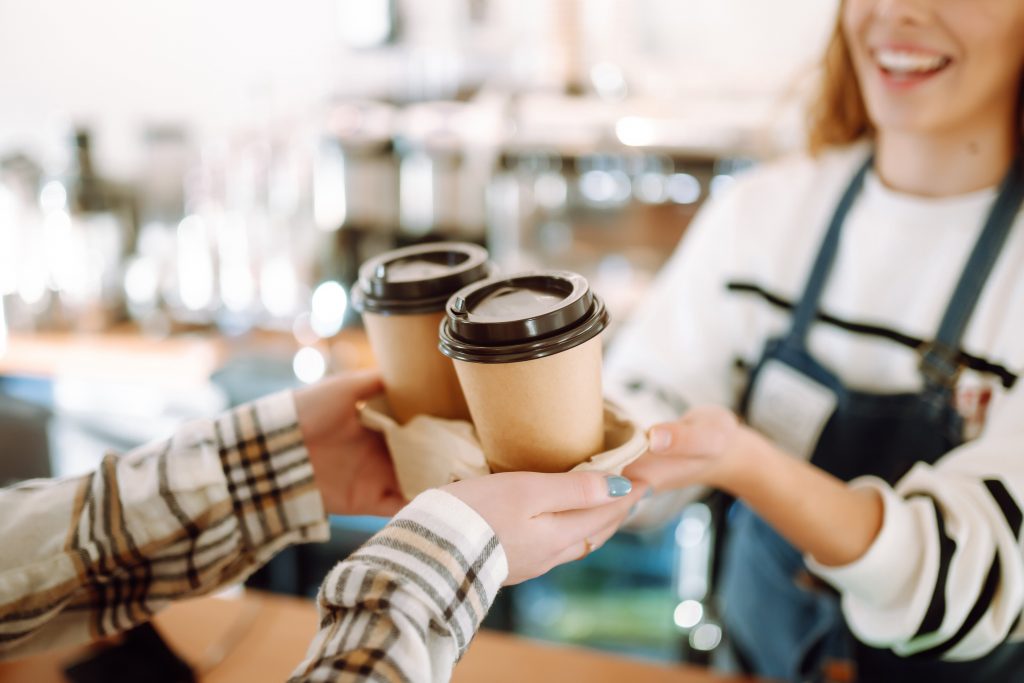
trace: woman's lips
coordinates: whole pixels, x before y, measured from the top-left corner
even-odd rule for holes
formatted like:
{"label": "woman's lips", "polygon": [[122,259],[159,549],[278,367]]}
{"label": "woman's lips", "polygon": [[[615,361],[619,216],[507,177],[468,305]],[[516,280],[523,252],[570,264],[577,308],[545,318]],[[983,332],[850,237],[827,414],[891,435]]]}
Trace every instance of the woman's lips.
{"label": "woman's lips", "polygon": [[925,50],[902,48],[880,48],[872,51],[872,57],[885,84],[893,88],[906,88],[915,86],[929,80],[949,67],[953,59],[940,53]]}

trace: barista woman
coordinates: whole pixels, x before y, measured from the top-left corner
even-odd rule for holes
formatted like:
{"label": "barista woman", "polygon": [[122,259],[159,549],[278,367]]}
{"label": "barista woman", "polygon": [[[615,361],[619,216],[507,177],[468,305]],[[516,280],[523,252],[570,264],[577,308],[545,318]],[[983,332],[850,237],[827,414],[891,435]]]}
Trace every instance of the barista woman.
{"label": "barista woman", "polygon": [[[701,484],[724,489],[739,500],[730,517],[721,590],[726,627],[739,655],[759,674],[794,681],[1011,681],[1024,675],[1021,616],[1024,605],[1024,554],[1020,543],[1024,501],[1024,326],[1024,170],[1021,159],[1024,4],[1016,0],[845,0],[826,58],[826,75],[811,127],[811,154],[760,167],[708,205],[662,275],[653,296],[612,348],[608,375],[643,419],[663,422],[651,430],[652,453],[625,473],[662,491]],[[679,405],[699,406],[679,416]]]}

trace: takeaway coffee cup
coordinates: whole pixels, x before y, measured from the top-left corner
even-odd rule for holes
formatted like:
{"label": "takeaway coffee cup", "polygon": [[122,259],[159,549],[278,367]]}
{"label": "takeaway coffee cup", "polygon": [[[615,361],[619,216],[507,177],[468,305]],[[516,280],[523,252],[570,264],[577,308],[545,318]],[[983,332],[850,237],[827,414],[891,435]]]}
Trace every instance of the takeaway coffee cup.
{"label": "takeaway coffee cup", "polygon": [[603,302],[593,293],[584,277],[567,271],[547,271],[490,278],[463,288],[447,301],[447,316],[440,329],[440,349],[453,360],[484,452],[492,471],[564,472],[601,451],[604,439],[600,333],[607,327],[608,316]]}
{"label": "takeaway coffee cup", "polygon": [[397,249],[375,257],[361,266],[357,285],[353,289],[353,306],[362,313],[369,340],[382,374],[386,393],[393,416],[403,425],[415,415],[425,414],[448,419],[469,419],[469,413],[450,359],[441,354],[438,348],[438,328],[445,315],[445,303],[453,293],[469,284],[490,276],[494,270],[485,249],[474,244],[442,242]]}

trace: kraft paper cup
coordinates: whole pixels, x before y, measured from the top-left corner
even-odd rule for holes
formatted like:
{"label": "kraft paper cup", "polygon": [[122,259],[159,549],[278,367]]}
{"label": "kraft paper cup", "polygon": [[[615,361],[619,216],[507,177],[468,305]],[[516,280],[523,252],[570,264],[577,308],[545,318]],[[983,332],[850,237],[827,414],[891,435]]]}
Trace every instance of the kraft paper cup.
{"label": "kraft paper cup", "polygon": [[547,271],[486,280],[460,290],[448,301],[446,318],[441,327],[441,350],[453,359],[485,456],[492,471],[514,471],[565,472],[600,452],[605,442],[601,377],[602,356],[600,335],[609,319],[602,301],[592,293],[584,277],[564,271]]}
{"label": "kraft paper cup", "polygon": [[469,419],[470,415],[451,361],[438,350],[438,328],[445,316],[444,305],[451,294],[468,284],[489,276],[493,269],[483,248],[473,244],[445,242],[421,245],[390,251],[361,265],[359,280],[353,292],[353,304],[362,314],[369,341],[383,378],[386,393],[393,415],[402,424],[421,414],[450,419]]}
{"label": "kraft paper cup", "polygon": [[393,414],[400,423],[405,424],[414,416],[423,414],[450,419],[469,419],[469,411],[451,361],[437,350],[438,328],[445,313],[439,312],[430,314],[386,316],[368,313],[362,314],[367,334],[384,381],[386,392]]}

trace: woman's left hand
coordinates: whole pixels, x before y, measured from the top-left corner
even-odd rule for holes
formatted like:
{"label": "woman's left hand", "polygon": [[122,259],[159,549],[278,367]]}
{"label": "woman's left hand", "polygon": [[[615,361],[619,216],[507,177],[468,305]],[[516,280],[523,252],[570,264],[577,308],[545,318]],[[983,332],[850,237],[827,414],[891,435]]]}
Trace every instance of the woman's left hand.
{"label": "woman's left hand", "polygon": [[649,452],[625,469],[624,476],[648,482],[657,492],[696,484],[712,486],[735,493],[751,470],[760,449],[767,445],[767,441],[753,430],[743,425],[731,411],[717,406],[705,406],[690,410],[677,421],[656,425],[649,430]]}

